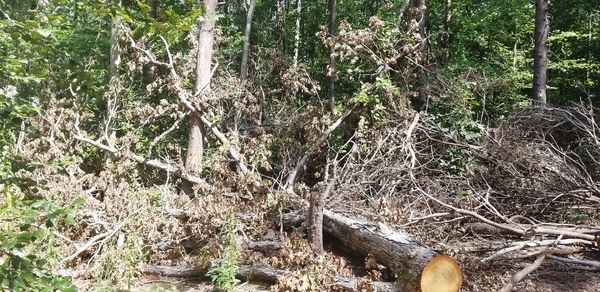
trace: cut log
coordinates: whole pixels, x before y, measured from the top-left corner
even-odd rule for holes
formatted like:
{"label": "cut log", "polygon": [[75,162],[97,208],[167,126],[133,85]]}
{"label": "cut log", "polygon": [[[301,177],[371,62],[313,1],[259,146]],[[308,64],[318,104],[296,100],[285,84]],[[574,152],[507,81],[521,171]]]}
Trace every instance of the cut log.
{"label": "cut log", "polygon": [[393,230],[382,224],[375,225],[359,221],[328,210],[324,210],[323,230],[338,239],[346,246],[365,255],[371,255],[380,263],[386,266],[397,275],[399,285],[406,291],[438,292],[453,291],[458,291],[462,284],[462,273],[458,264],[455,260],[447,256],[440,254],[432,249],[412,239],[406,234]]}

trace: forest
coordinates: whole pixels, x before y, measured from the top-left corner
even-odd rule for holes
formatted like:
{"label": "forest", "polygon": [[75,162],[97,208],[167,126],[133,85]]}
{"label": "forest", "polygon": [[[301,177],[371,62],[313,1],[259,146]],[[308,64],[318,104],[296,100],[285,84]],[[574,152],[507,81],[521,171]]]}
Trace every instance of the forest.
{"label": "forest", "polygon": [[600,1],[563,0],[0,0],[0,291],[566,291],[600,291],[600,15]]}

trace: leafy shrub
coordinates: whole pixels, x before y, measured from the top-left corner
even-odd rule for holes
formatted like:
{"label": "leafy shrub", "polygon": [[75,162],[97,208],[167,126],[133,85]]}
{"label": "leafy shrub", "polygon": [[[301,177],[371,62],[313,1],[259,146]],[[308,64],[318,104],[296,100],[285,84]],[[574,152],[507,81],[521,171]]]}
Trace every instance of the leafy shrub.
{"label": "leafy shrub", "polygon": [[236,278],[237,271],[239,267],[238,260],[240,256],[240,251],[236,241],[235,226],[235,219],[232,214],[229,218],[225,227],[224,242],[226,245],[222,253],[218,264],[210,269],[207,275],[211,278],[215,288],[226,291],[233,291],[238,281]]}

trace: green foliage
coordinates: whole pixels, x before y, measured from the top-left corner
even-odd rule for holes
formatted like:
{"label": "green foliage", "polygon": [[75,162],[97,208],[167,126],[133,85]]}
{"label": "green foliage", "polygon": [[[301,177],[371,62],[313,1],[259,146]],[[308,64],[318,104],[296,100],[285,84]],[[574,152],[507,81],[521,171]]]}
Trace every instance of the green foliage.
{"label": "green foliage", "polygon": [[221,254],[219,262],[209,270],[207,276],[211,277],[212,281],[215,286],[215,288],[226,291],[233,291],[238,282],[236,278],[237,271],[239,267],[239,263],[240,251],[237,242],[237,237],[235,233],[235,227],[236,223],[234,215],[232,213],[228,219],[224,229],[225,234],[223,239],[225,247]]}
{"label": "green foliage", "polygon": [[70,209],[59,208],[50,202],[37,199],[26,199],[18,190],[16,185],[6,185],[2,183],[0,186],[4,199],[0,201],[4,204],[0,209],[0,289],[17,290],[45,290],[76,291],[66,278],[54,275],[51,271],[56,264],[58,256],[55,250],[55,237],[53,233],[63,223],[71,225],[75,223]]}

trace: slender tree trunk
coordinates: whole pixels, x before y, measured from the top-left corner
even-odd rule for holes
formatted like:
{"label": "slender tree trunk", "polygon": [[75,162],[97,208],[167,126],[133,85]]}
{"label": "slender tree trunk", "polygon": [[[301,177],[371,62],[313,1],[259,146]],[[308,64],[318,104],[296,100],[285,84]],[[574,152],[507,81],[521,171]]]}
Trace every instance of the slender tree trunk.
{"label": "slender tree trunk", "polygon": [[295,38],[294,49],[293,66],[295,69],[298,65],[299,52],[300,42],[300,38],[301,30],[300,32],[301,26],[300,28],[301,20],[302,1],[301,0],[297,0],[297,10],[296,27]]}
{"label": "slender tree trunk", "polygon": [[256,0],[250,0],[246,19],[246,23],[244,35],[244,39],[242,56],[241,69],[241,79],[246,81],[248,73],[248,58],[250,46],[250,41],[251,31],[253,16],[256,4]]}
{"label": "slender tree trunk", "polygon": [[324,199],[325,195],[318,189],[311,192],[310,197],[309,205],[308,222],[308,233],[310,242],[316,254],[319,254],[323,253],[323,211]]}
{"label": "slender tree trunk", "polygon": [[446,16],[444,20],[444,29],[445,35],[443,38],[443,45],[445,48],[449,48],[450,41],[451,37],[450,25],[451,25],[453,15],[452,12],[452,0],[447,0],[446,3]]}
{"label": "slender tree trunk", "polygon": [[[328,75],[328,95],[330,110],[333,112],[335,108],[335,87],[336,71],[335,73],[336,68],[335,59],[333,55],[333,48],[330,53],[330,57],[329,68],[330,71]],[[336,35],[337,31],[336,15],[337,5],[336,0],[329,0],[328,11],[329,9],[329,32],[332,37]]]}
{"label": "slender tree trunk", "polygon": [[[118,70],[121,58],[119,39],[120,30],[122,23],[122,18],[116,15],[111,19],[110,44],[110,83],[112,87],[112,93],[107,101],[107,108],[105,128],[105,133],[108,145],[113,146],[116,137],[116,133],[114,127],[117,112],[121,103],[117,84],[119,79]],[[113,4],[120,6],[121,2],[117,0]]]}
{"label": "slender tree trunk", "polygon": [[415,105],[415,109],[422,110],[426,108],[429,97],[429,92],[427,78],[427,73],[425,68],[426,64],[425,60],[426,58],[425,54],[426,52],[426,0],[414,0],[413,5],[414,3],[413,9],[418,12],[414,14],[416,20],[418,24],[418,31],[420,40],[419,49],[420,60],[417,72],[418,99]]}
{"label": "slender tree trunk", "polygon": [[279,35],[278,36],[278,41],[281,47],[280,47],[284,54],[285,56],[286,48],[286,40],[285,21],[285,17],[286,5],[285,0],[277,0],[277,31]]}
{"label": "slender tree trunk", "polygon": [[155,19],[159,18],[158,17],[158,7],[159,5],[158,0],[152,0],[151,5],[152,10],[151,12],[151,16]]}
{"label": "slender tree trunk", "polygon": [[547,66],[548,62],[546,41],[548,36],[549,28],[549,23],[548,10],[549,0],[536,0],[535,22],[534,41],[534,67],[533,90],[533,96],[534,104],[539,105],[545,105],[547,97],[546,93],[547,75]]}
{"label": "slender tree trunk", "polygon": [[[213,50],[213,42],[217,0],[204,0],[202,4],[206,7],[204,19],[200,24],[200,28],[198,32],[198,39],[195,88],[196,96],[202,97],[204,93],[210,91],[211,69],[211,65]],[[204,146],[203,141],[206,130],[204,125],[199,117],[195,115],[190,115],[188,126],[188,146],[185,164],[186,171],[190,174],[200,176],[202,169],[202,163]],[[183,192],[190,197],[194,197],[193,185],[191,182],[183,180],[182,185]]]}

